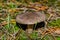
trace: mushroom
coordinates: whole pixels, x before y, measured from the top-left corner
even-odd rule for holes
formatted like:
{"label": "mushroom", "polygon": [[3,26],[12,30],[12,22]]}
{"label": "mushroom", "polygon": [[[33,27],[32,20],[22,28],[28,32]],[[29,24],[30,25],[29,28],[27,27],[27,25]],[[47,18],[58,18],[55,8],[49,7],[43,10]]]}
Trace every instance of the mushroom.
{"label": "mushroom", "polygon": [[[41,12],[36,12],[36,11],[26,11],[26,12],[19,14],[16,16],[16,22],[18,26],[20,27],[20,25],[23,30],[27,30],[28,29],[28,30],[31,30],[29,31],[30,34],[30,31],[32,31],[34,27],[34,25],[38,23],[39,25],[44,22],[43,21],[45,21],[46,18],[45,14]],[[40,23],[40,22],[42,22]]]}

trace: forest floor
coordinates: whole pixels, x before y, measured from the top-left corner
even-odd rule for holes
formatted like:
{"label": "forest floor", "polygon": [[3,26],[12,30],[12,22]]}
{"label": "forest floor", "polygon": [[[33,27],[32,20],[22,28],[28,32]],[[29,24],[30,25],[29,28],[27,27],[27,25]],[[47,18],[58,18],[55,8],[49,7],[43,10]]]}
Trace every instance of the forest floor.
{"label": "forest floor", "polygon": [[[50,33],[50,32],[52,33],[51,31],[52,29],[55,30],[58,29],[60,31],[60,1],[58,0],[57,2],[56,0],[49,1],[49,0],[39,1],[37,2],[37,1],[35,1],[34,0],[32,1],[32,0],[28,0],[27,2],[26,0],[22,0],[20,1],[18,0],[17,2],[16,0],[8,0],[6,1],[6,0],[0,0],[0,40],[27,40],[31,38],[31,40],[49,40],[50,39],[50,40],[54,40],[51,37],[50,38],[47,38],[48,36],[45,36],[46,39],[43,38],[40,39],[38,38],[38,33],[36,31],[33,31],[33,33],[32,34],[30,34],[30,38],[26,35],[25,31],[23,31],[22,29],[21,30],[18,28],[18,26],[16,25],[16,19],[15,18],[16,18],[16,15],[25,11],[26,8],[33,9],[38,12],[38,11],[41,11],[45,13],[47,17],[46,19],[48,20],[48,27],[51,28],[51,29],[48,29],[49,30],[51,30],[45,33]],[[18,35],[18,37],[16,37],[17,32],[20,30],[21,31],[21,34],[20,35]],[[57,38],[57,40],[60,40],[60,37],[56,37]],[[43,35],[41,37],[44,36]],[[57,27],[55,28],[55,27]],[[53,27],[53,28],[52,28]],[[45,31],[44,31],[45,32]],[[42,33],[43,34],[43,33]],[[51,35],[50,35],[51,36]],[[16,37],[16,38],[15,37]]]}

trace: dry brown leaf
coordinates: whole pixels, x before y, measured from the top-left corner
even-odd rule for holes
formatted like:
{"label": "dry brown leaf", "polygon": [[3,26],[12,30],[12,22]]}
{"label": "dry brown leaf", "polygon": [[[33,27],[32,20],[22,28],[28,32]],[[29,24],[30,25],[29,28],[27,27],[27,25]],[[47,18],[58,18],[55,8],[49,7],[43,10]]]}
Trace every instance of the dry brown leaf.
{"label": "dry brown leaf", "polygon": [[0,16],[2,16],[2,13],[0,13]]}
{"label": "dry brown leaf", "polygon": [[4,18],[0,18],[0,20],[6,20]]}
{"label": "dry brown leaf", "polygon": [[12,9],[9,9],[8,12],[12,12]]}
{"label": "dry brown leaf", "polygon": [[40,10],[45,10],[49,8],[45,6],[41,6]]}
{"label": "dry brown leaf", "polygon": [[2,33],[4,32],[0,31],[0,37],[4,34]]}
{"label": "dry brown leaf", "polygon": [[43,6],[39,7],[35,6],[34,8],[39,11],[42,10],[43,11],[49,8],[47,6]]}
{"label": "dry brown leaf", "polygon": [[4,21],[0,24],[2,24],[2,26],[6,25],[7,23],[8,22]]}

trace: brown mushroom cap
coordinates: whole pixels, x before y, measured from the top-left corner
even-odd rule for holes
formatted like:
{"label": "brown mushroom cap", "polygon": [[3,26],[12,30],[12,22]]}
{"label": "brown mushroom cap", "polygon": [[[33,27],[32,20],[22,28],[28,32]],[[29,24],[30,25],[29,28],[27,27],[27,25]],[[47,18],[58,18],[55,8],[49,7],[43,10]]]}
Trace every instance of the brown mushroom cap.
{"label": "brown mushroom cap", "polygon": [[21,24],[35,24],[40,22],[45,21],[46,17],[44,13],[36,12],[28,12],[27,10],[27,12],[19,14],[16,16],[16,22],[20,23]]}

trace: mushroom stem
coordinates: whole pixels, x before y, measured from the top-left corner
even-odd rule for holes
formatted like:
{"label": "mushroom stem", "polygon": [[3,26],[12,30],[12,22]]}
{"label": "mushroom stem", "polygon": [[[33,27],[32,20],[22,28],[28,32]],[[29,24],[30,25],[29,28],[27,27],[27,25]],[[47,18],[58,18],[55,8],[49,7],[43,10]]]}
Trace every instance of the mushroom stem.
{"label": "mushroom stem", "polygon": [[29,29],[32,29],[33,27],[33,25],[27,25],[28,30]]}
{"label": "mushroom stem", "polygon": [[33,25],[27,25],[27,29],[26,30],[28,34],[32,33],[33,29]]}
{"label": "mushroom stem", "polygon": [[33,31],[33,26],[35,25],[27,25],[26,33],[29,39],[32,40],[30,36],[30,35]]}

